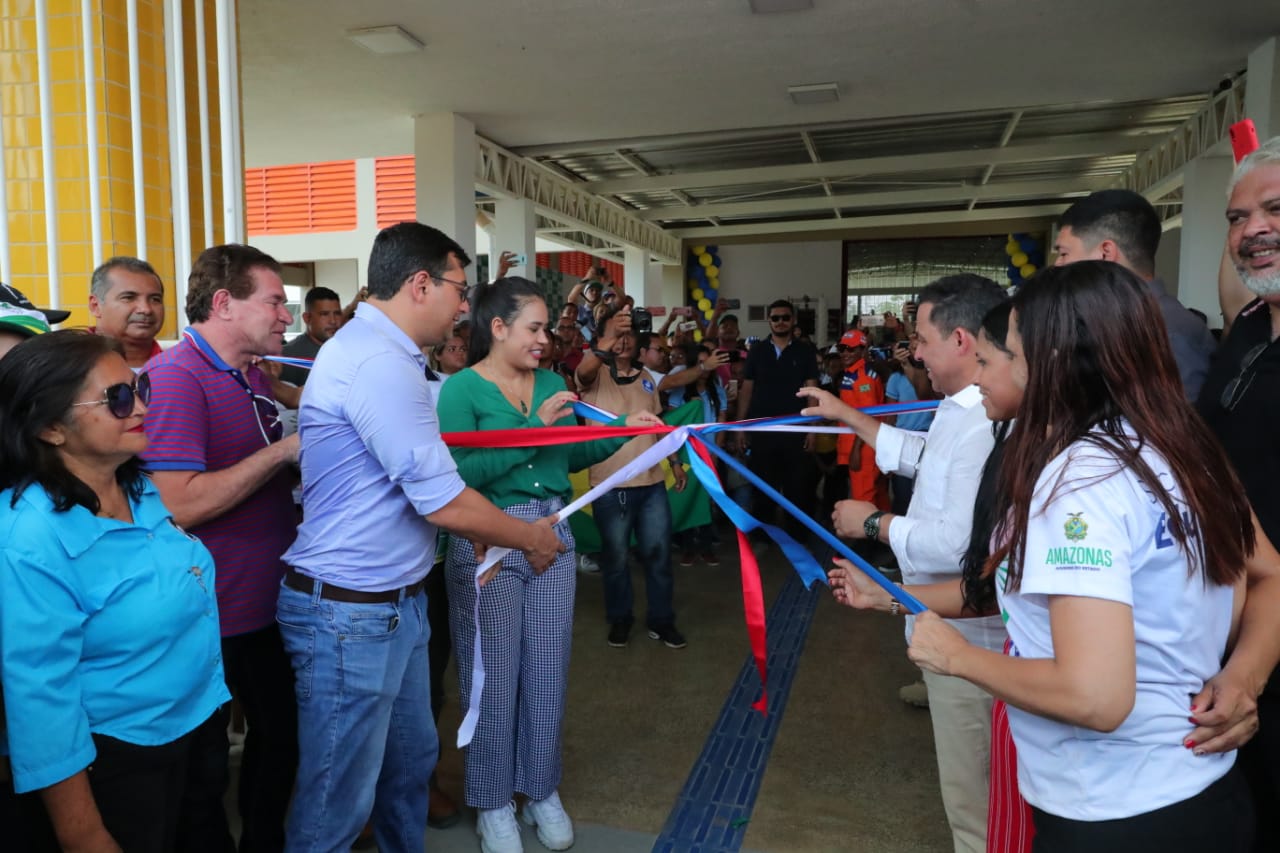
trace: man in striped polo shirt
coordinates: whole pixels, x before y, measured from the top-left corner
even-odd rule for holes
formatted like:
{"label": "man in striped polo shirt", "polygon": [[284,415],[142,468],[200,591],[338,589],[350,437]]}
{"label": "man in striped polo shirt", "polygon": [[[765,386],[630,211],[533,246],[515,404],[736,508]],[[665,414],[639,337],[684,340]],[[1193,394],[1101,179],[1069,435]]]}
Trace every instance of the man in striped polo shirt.
{"label": "man in striped polo shirt", "polygon": [[[278,262],[253,247],[232,244],[212,247],[199,254],[189,278],[186,311],[190,324],[178,344],[148,361],[144,369],[152,383],[152,399],[144,425],[150,444],[143,457],[176,524],[202,539],[215,559],[223,661],[228,685],[244,707],[247,731],[239,784],[239,807],[243,824],[240,852],[283,849],[285,819],[297,764],[297,724],[293,673],[275,622],[276,599],[285,567],[280,559],[296,535],[296,517],[291,492],[299,445],[297,435],[283,439],[269,379],[255,364],[259,356],[280,353],[285,329],[291,323]],[[223,733],[207,747],[208,762],[193,768],[187,794],[207,804],[208,827],[197,835],[212,850],[227,851],[231,844],[221,800],[228,783],[227,739]]]}

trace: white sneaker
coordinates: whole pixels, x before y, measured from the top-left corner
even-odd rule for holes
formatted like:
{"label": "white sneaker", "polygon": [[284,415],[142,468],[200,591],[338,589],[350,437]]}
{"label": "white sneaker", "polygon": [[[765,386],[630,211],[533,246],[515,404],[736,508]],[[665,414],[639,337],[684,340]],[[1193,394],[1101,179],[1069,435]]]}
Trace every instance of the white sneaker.
{"label": "white sneaker", "polygon": [[513,801],[502,808],[478,810],[477,825],[477,832],[480,838],[482,853],[524,853],[520,833],[520,829],[515,816],[515,806]]}
{"label": "white sneaker", "polygon": [[575,842],[572,822],[562,805],[557,792],[553,792],[550,796],[540,801],[528,801],[521,814],[525,823],[531,826],[536,826],[538,840],[550,850],[560,851],[569,849]]}
{"label": "white sneaker", "polygon": [[601,571],[599,563],[588,555],[580,553],[578,556],[577,571],[584,574],[595,574]]}

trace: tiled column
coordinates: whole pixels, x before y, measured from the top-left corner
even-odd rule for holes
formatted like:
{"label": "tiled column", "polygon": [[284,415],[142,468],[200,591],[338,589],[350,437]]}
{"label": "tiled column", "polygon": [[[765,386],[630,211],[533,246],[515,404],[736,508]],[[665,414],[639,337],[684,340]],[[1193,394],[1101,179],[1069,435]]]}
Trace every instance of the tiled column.
{"label": "tiled column", "polygon": [[[169,94],[166,89],[165,0],[136,0],[137,99],[131,98],[127,0],[46,0],[50,118],[43,134],[39,92],[40,60],[36,34],[40,4],[34,0],[0,0],[0,145],[4,159],[4,203],[0,208],[8,227],[10,269],[0,269],[0,279],[13,284],[38,304],[48,304],[51,291],[45,180],[52,181],[58,302],[73,314],[66,326],[90,324],[87,305],[90,274],[96,265],[111,255],[137,255],[153,264],[166,284],[167,318],[162,337],[172,338],[185,320],[176,299],[179,274],[185,279],[188,270],[175,270],[173,188]],[[214,241],[222,241],[217,55],[214,0],[183,0],[185,123],[187,131],[189,218],[183,226],[190,230],[194,254],[206,243],[203,180],[210,181]],[[196,35],[197,11],[204,14],[209,176],[202,175],[202,141]],[[91,155],[96,155],[102,250],[95,253],[92,238]],[[89,143],[85,56],[91,57],[96,144]],[[135,172],[133,122],[141,123],[141,174]],[[42,152],[45,145],[52,146],[52,173],[46,175]],[[137,197],[142,201],[144,240],[139,244]],[[84,34],[82,8],[89,8],[88,44]]]}

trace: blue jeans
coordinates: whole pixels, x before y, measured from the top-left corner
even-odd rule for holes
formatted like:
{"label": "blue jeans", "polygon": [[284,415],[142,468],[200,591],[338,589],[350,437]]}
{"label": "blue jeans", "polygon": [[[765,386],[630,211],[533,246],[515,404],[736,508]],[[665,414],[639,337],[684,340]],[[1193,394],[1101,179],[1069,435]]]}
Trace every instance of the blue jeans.
{"label": "blue jeans", "polygon": [[607,620],[610,624],[632,622],[633,596],[631,576],[627,566],[627,554],[633,532],[637,542],[640,560],[645,569],[647,601],[646,624],[650,627],[673,624],[673,578],[670,560],[672,524],[665,484],[661,482],[653,485],[612,490],[593,503],[593,515],[603,543],[601,561]]}
{"label": "blue jeans", "polygon": [[348,851],[371,813],[378,847],[384,853],[422,853],[428,804],[428,781],[438,756],[438,741],[431,713],[428,654],[429,629],[424,592],[393,603],[355,604],[321,599],[318,594],[281,587],[276,618],[295,673],[300,754],[295,794],[287,825],[286,850],[293,852]]}

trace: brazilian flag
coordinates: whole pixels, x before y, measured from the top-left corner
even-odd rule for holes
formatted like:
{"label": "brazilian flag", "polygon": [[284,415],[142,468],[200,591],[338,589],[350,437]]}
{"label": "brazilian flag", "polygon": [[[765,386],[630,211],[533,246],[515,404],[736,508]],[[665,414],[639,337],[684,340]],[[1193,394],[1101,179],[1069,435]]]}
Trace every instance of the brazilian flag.
{"label": "brazilian flag", "polygon": [[[673,532],[697,527],[711,523],[710,497],[688,470],[687,460],[685,464],[688,484],[683,492],[674,491],[674,478],[665,459],[662,464],[666,477],[667,493],[672,515]],[[598,553],[601,549],[601,540],[589,507],[570,516],[569,522],[576,541],[576,550],[580,553]],[[677,426],[702,423],[703,411],[701,400],[695,399],[663,415],[663,421],[672,426]],[[589,491],[588,472],[584,470],[570,474],[575,499]],[[680,458],[687,459],[688,447],[680,451]]]}

